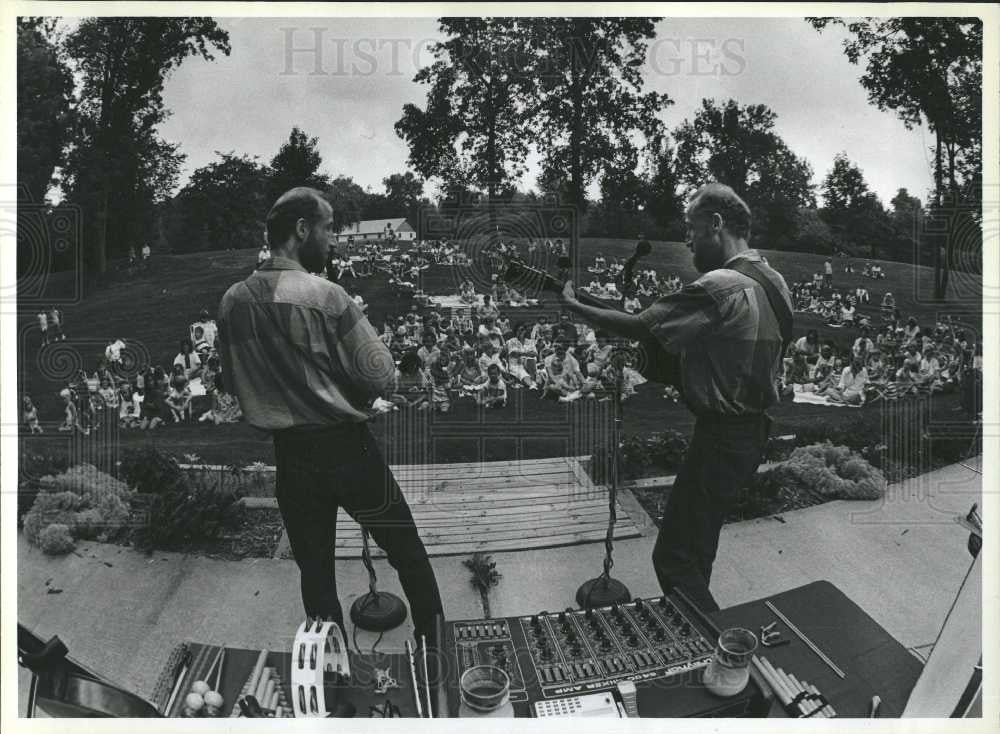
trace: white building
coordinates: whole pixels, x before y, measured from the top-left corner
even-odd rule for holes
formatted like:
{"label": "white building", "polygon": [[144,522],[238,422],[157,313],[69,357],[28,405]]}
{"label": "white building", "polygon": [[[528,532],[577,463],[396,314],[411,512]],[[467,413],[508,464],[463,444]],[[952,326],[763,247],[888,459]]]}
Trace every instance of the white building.
{"label": "white building", "polygon": [[394,218],[391,219],[364,220],[348,226],[337,234],[337,243],[392,240],[403,241],[412,241],[416,239],[416,232],[405,218]]}

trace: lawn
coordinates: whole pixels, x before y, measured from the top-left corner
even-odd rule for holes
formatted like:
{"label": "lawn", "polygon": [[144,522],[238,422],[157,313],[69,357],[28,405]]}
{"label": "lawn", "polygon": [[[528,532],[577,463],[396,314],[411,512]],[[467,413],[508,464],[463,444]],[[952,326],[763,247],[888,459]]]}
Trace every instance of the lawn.
{"label": "lawn", "polygon": [[[101,288],[83,301],[63,308],[68,341],[42,351],[31,302],[20,306],[18,340],[18,391],[35,399],[46,434],[21,440],[35,452],[63,454],[68,450],[67,437],[54,431],[62,417],[58,392],[80,366],[92,373],[106,345],[118,337],[135,344],[135,353],[156,363],[169,366],[178,350],[178,344],[203,307],[214,313],[224,291],[253,270],[255,249],[175,255],[154,255],[147,272],[130,280],[121,270],[109,274]],[[537,394],[520,391],[505,410],[484,414],[469,401],[460,401],[451,414],[429,418],[420,424],[395,414],[374,419],[373,428],[387,450],[390,462],[409,463],[489,460],[585,453],[604,438],[593,426],[602,421],[594,406],[567,406],[538,400]],[[981,278],[977,275],[953,273],[951,300],[942,307],[929,300],[932,271],[893,262],[880,262],[888,278],[877,281],[843,273],[841,261],[835,260],[834,286],[868,286],[873,302],[861,311],[874,313],[885,289],[892,291],[903,314],[915,314],[922,324],[935,322],[941,314],[951,314],[978,335],[981,321]],[[195,452],[207,463],[273,462],[273,449],[268,436],[244,424],[217,426],[197,425],[168,425],[152,432],[122,431],[121,449],[152,443],[178,457]],[[663,398],[660,387],[649,383],[623,405],[625,434],[645,434],[670,427],[688,433],[694,420],[683,406]],[[850,419],[859,411],[889,411],[890,422],[897,407],[833,408],[783,403],[773,408],[775,434],[794,433],[797,427],[823,421],[832,426]],[[385,275],[355,281],[346,279],[368,301],[370,320],[379,329],[384,318],[409,311],[413,299],[389,287]],[[653,252],[640,266],[675,272],[685,283],[696,276],[687,249],[678,244],[654,243]],[[471,277],[481,284],[487,276],[482,267],[462,268],[435,266],[425,272],[423,287],[429,294],[454,293],[460,280]],[[824,256],[764,250],[769,262],[791,282],[805,279],[821,268]],[[584,239],[578,266],[585,269],[597,251],[620,257],[630,255],[635,243],[627,240]],[[817,317],[796,314],[796,334],[813,327],[846,347],[854,336],[849,330],[828,329]],[[539,309],[510,313],[512,323],[544,311],[554,315],[559,309],[557,297],[547,293]],[[958,401],[953,395],[934,398],[934,412],[947,416]],[[52,278],[50,292],[68,278]]]}

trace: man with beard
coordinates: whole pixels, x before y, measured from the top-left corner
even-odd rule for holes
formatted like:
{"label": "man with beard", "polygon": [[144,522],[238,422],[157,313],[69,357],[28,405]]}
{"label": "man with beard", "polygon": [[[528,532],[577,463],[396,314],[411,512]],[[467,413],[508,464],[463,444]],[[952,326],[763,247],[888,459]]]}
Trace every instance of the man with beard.
{"label": "man with beard", "polygon": [[695,192],[685,214],[689,247],[701,277],[678,292],[663,297],[636,315],[588,307],[577,302],[571,281],[565,285],[563,297],[567,307],[603,329],[637,341],[653,337],[664,350],[679,356],[681,394],[697,420],[690,445],[669,497],[653,555],[654,568],[664,592],[678,587],[707,612],[719,608],[708,588],[721,528],[740,491],[749,484],[760,462],[771,422],[764,410],[779,400],[776,384],[784,343],[791,331],[791,298],[784,280],[748,243],[751,215],[748,207],[727,185],[709,184]]}
{"label": "man with beard", "polygon": [[417,640],[423,634],[433,644],[433,616],[443,611],[436,579],[407,504],[367,424],[371,402],[394,387],[395,367],[391,354],[354,301],[341,286],[313,274],[322,271],[334,233],[331,205],[314,189],[302,187],[289,190],[273,204],[265,220],[273,256],[244,281],[231,286],[220,303],[218,342],[226,382],[237,395],[247,423],[273,434],[277,474],[276,496],[295,560],[300,568],[302,597],[306,616],[332,619],[343,627],[343,614],[335,582],[335,541],[338,507],[343,507],[387,554],[410,604]]}

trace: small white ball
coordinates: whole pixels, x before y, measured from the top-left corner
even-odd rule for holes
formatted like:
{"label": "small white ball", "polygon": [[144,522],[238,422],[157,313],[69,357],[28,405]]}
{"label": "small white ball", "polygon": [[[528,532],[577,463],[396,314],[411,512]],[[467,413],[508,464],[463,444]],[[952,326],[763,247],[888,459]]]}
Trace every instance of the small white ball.
{"label": "small white ball", "polygon": [[206,706],[210,706],[220,708],[224,705],[224,700],[220,693],[216,691],[210,691],[204,694],[204,699]]}
{"label": "small white ball", "polygon": [[201,694],[193,692],[187,695],[185,699],[185,706],[193,711],[198,712],[204,707],[205,702]]}
{"label": "small white ball", "polygon": [[198,680],[193,683],[191,687],[191,692],[198,694],[202,696],[211,690],[209,685],[204,681]]}

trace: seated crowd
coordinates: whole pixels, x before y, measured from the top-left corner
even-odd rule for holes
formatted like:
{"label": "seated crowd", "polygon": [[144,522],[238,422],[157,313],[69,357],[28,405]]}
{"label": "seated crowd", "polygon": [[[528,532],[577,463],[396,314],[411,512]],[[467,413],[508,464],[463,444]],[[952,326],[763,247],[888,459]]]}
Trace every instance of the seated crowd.
{"label": "seated crowd", "polygon": [[817,332],[813,329],[788,346],[779,388],[784,396],[800,392],[814,393],[835,402],[859,405],[877,400],[891,401],[910,396],[929,395],[939,392],[960,392],[963,406],[971,413],[979,412],[969,408],[982,381],[982,345],[971,340],[949,320],[921,328],[911,316],[905,324],[891,320],[874,333],[868,326],[861,327],[858,336],[848,345],[825,340],[821,343]]}
{"label": "seated crowd", "polygon": [[[60,394],[63,403],[64,417],[59,431],[77,431],[86,435],[93,429],[114,421],[122,428],[154,429],[165,422],[209,421],[216,424],[237,422],[242,418],[237,398],[225,389],[219,358],[215,349],[216,325],[207,312],[202,310],[199,320],[190,325],[189,336],[180,340],[178,352],[169,370],[151,364],[131,375],[125,364],[126,343],[120,337],[107,346],[93,375],[81,369]],[[31,432],[41,432],[36,409],[27,395],[23,401],[23,420]]]}
{"label": "seated crowd", "polygon": [[[554,324],[544,314],[534,322],[513,324],[497,308],[488,293],[483,303],[473,309],[459,309],[454,316],[442,317],[434,310],[422,318],[415,309],[403,316],[385,321],[381,338],[391,351],[398,366],[397,385],[388,402],[397,408],[435,409],[446,413],[456,399],[469,398],[486,407],[506,406],[508,390],[526,389],[539,392],[542,398],[570,401],[584,397],[608,399],[617,382],[619,367],[611,362],[612,345],[605,333],[574,324],[566,313]],[[621,366],[623,398],[633,394],[636,386],[646,381],[628,364]]]}

